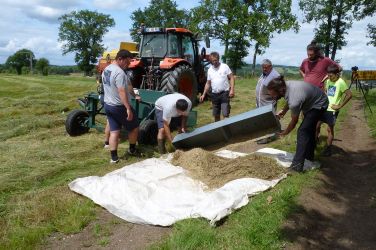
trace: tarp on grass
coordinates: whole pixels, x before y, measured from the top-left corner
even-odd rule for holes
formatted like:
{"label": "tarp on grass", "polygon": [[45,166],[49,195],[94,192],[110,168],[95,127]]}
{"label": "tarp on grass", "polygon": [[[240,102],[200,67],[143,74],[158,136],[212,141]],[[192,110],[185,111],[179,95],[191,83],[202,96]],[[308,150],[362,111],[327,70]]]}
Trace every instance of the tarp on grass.
{"label": "tarp on grass", "polygon": [[[70,189],[91,199],[97,204],[103,207],[113,214],[132,223],[168,226],[182,219],[204,217],[213,224],[249,202],[248,197],[260,193],[273,187],[286,176],[270,181],[253,178],[243,178],[231,181],[213,191],[205,191],[205,185],[189,177],[183,168],[172,165],[169,158],[150,158],[124,167],[107,174],[103,177],[93,176],[77,179],[69,184]],[[277,157],[283,158],[284,163],[288,162],[287,152],[271,149],[263,149],[262,153]],[[224,150],[216,153],[222,157],[235,158],[244,154],[236,152]]]}

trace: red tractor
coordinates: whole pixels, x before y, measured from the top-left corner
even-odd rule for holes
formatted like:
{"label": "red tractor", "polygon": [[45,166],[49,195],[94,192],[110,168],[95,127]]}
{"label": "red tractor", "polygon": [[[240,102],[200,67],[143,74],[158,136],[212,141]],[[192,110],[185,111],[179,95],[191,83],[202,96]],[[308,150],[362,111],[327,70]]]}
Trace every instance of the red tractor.
{"label": "red tractor", "polygon": [[[203,47],[199,53],[198,40],[192,32],[184,28],[141,28],[141,40],[139,48],[139,57],[132,60],[127,72],[134,88],[157,90],[169,93],[178,92],[183,94],[190,98],[195,104],[198,92],[202,92],[204,88],[206,80],[206,74],[204,68],[206,62],[207,64],[206,51]],[[210,47],[209,41],[206,41],[206,47]]]}

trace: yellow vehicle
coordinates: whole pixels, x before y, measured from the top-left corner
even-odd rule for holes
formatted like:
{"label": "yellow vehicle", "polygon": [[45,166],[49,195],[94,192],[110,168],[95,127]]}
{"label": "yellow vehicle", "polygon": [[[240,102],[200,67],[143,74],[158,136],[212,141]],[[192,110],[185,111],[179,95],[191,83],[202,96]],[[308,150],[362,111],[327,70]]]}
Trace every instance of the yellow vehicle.
{"label": "yellow vehicle", "polygon": [[[138,54],[137,43],[133,42],[121,42],[120,45],[119,49],[115,49],[110,51],[105,51],[102,56],[99,60],[97,67],[97,76],[100,76],[105,67],[109,65],[115,58],[119,50],[125,49],[131,52],[134,57],[138,56]],[[100,77],[98,79],[100,82]]]}

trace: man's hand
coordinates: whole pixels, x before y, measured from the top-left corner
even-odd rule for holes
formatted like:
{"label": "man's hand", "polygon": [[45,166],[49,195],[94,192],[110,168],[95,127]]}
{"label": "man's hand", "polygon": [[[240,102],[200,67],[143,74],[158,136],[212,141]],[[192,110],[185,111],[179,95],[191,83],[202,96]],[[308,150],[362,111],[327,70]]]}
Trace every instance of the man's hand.
{"label": "man's hand", "polygon": [[187,133],[188,131],[189,130],[185,127],[183,127],[179,129],[178,131],[179,135],[181,133]]}
{"label": "man's hand", "polygon": [[141,96],[139,95],[135,95],[135,100],[139,102],[141,101]]}
{"label": "man's hand", "polygon": [[231,88],[229,92],[229,97],[232,98],[235,96],[234,92],[235,91]]}
{"label": "man's hand", "polygon": [[282,119],[284,116],[286,112],[283,111],[285,110],[280,110],[280,111],[276,113],[276,117],[279,119]]}
{"label": "man's hand", "polygon": [[281,132],[277,133],[276,133],[279,138],[281,138],[287,135],[286,130],[282,130]]}
{"label": "man's hand", "polygon": [[199,99],[200,102],[203,102],[205,97],[205,94],[202,94]]}
{"label": "man's hand", "polygon": [[127,120],[130,121],[133,119],[133,113],[131,109],[127,109]]}
{"label": "man's hand", "polygon": [[338,110],[342,107],[340,105],[332,104],[331,107],[333,110]]}

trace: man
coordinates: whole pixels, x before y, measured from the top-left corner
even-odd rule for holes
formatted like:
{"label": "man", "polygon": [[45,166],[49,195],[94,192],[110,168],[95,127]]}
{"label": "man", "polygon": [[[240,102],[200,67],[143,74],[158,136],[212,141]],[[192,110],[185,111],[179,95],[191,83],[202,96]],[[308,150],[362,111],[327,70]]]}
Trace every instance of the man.
{"label": "man", "polygon": [[329,101],[329,105],[326,111],[317,126],[317,138],[319,134],[321,122],[326,123],[328,126],[327,133],[328,131],[327,144],[322,154],[324,156],[329,156],[332,154],[331,149],[334,137],[334,128],[336,120],[340,110],[352,97],[352,92],[348,88],[346,83],[340,76],[340,69],[336,65],[332,65],[328,67],[327,72],[329,79],[326,81],[325,88]]}
{"label": "man", "polygon": [[341,67],[335,62],[329,58],[323,56],[320,47],[313,40],[307,47],[307,54],[308,58],[304,59],[300,67],[300,73],[302,76],[304,81],[314,85],[318,87],[323,90],[325,80],[327,79],[327,75],[326,71],[327,67],[331,65],[335,65],[341,69]]}
{"label": "man", "polygon": [[259,107],[265,106],[271,104],[273,105],[274,109],[275,111],[276,109],[277,103],[269,94],[267,88],[268,85],[271,80],[280,76],[280,75],[274,68],[273,70],[272,62],[268,59],[264,59],[261,65],[262,69],[262,73],[257,83],[256,88],[256,106]]}
{"label": "man", "polygon": [[115,163],[119,162],[119,158],[117,152],[119,137],[121,128],[124,126],[128,132],[128,138],[130,146],[128,150],[128,154],[136,154],[136,145],[138,134],[138,126],[139,124],[135,112],[130,104],[131,95],[129,89],[130,82],[124,71],[129,65],[133,55],[127,50],[120,50],[117,54],[113,63],[106,67],[102,74],[102,78],[104,91],[104,106],[110,128],[110,134],[109,143],[111,155],[110,163]]}
{"label": "man", "polygon": [[230,111],[230,98],[234,97],[234,86],[235,82],[234,77],[230,68],[224,63],[220,63],[219,53],[213,51],[210,55],[211,66],[208,70],[207,77],[207,81],[203,93],[200,97],[200,102],[204,101],[203,100],[211,87],[212,92],[210,96],[212,101],[213,115],[215,121],[219,121],[221,111],[224,118],[229,117]]}
{"label": "man", "polygon": [[[171,145],[173,139],[171,133],[170,125],[176,125],[172,123],[179,122],[178,127],[179,127],[178,131],[183,133],[187,132],[186,127],[187,118],[192,106],[190,99],[183,95],[178,93],[175,93],[159,97],[155,103],[157,124],[158,126],[158,134],[157,136],[159,153],[163,154],[166,153],[165,142],[166,138]],[[179,118],[181,119],[174,119]]]}
{"label": "man", "polygon": [[[269,94],[267,88],[268,85],[271,80],[281,75],[274,69],[273,70],[272,62],[268,59],[264,59],[261,65],[262,69],[262,73],[257,83],[256,88],[256,107],[260,107],[272,104],[274,112],[276,111],[277,107],[277,101],[272,98]],[[266,144],[275,139],[275,135],[274,135],[258,140],[257,139],[257,144]]]}
{"label": "man", "polygon": [[291,169],[299,172],[303,171],[303,168],[305,159],[313,161],[314,157],[316,125],[328,106],[328,99],[324,92],[311,84],[300,81],[295,81],[285,82],[283,76],[273,79],[269,84],[267,88],[271,96],[276,100],[282,98],[283,96],[287,103],[283,109],[276,114],[279,119],[283,117],[290,108],[291,114],[291,119],[286,129],[279,133],[279,136],[284,136],[290,133],[295,127],[299,119],[300,111],[304,114],[303,120],[298,130],[296,152],[290,167]]}

